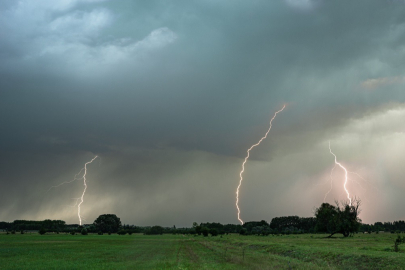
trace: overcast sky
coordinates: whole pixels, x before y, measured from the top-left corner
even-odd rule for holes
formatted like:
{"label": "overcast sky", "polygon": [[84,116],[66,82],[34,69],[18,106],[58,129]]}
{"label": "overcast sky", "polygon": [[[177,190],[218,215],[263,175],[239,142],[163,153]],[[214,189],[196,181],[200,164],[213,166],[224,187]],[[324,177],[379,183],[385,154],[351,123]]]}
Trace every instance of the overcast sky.
{"label": "overcast sky", "polygon": [[[331,187],[331,172],[334,166],[334,158],[329,151],[328,142],[339,160],[350,172],[347,187],[351,197],[362,199],[361,219],[367,223],[405,219],[405,0],[254,0],[146,1],[60,0],[2,0],[0,8],[0,220],[31,219],[61,219],[71,223],[78,223],[76,200],[83,192],[83,179],[47,191],[52,186],[71,180],[96,154],[100,157],[88,166],[86,192],[81,210],[85,223],[92,223],[100,214],[114,213],[126,224],[175,226],[191,226],[193,222],[238,223],[235,202],[235,193],[246,150],[263,136],[269,127],[270,117],[286,103],[286,109],[277,116],[267,139],[250,152],[240,192],[241,217],[244,221],[259,220],[288,215],[313,216],[314,208],[320,206]],[[326,197],[327,203],[345,199],[343,170],[337,166],[332,173],[332,190]]]}

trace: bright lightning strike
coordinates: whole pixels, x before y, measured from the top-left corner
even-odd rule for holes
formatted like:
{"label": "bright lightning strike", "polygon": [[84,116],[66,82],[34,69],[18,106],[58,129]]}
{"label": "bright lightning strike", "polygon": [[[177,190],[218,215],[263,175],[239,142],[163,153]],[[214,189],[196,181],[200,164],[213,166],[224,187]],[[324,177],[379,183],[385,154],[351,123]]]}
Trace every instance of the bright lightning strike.
{"label": "bright lightning strike", "polygon": [[[80,224],[81,226],[82,224],[82,217],[80,213],[81,209],[80,207],[84,201],[84,197],[87,187],[86,179],[87,171],[87,165],[92,163],[98,156],[96,155],[93,159],[85,163],[84,167],[77,173],[71,181],[67,181],[55,186],[53,186],[47,191],[49,191],[53,188],[55,188],[65,184],[71,183],[77,180],[83,179],[84,190],[80,198],[75,198],[76,202],[75,205],[71,206],[73,207],[77,206],[78,208],[78,216]],[[83,176],[79,177],[80,175],[84,170]]]}
{"label": "bright lightning strike", "polygon": [[82,195],[80,199],[80,203],[78,205],[78,215],[80,223],[81,226],[82,224],[82,219],[80,213],[81,207],[80,209],[82,202],[83,204],[84,199],[84,195],[86,191],[87,187],[86,180],[87,169],[87,165],[93,162],[98,156],[96,155],[92,160],[86,163],[85,164],[84,169],[84,173],[82,179],[83,177],[84,189]]}
{"label": "bright lightning strike", "polygon": [[272,127],[272,122],[275,118],[278,113],[284,110],[285,106],[284,104],[282,108],[274,114],[270,121],[270,126],[266,133],[264,137],[263,137],[255,144],[250,147],[247,151],[247,155],[245,158],[243,163],[242,164],[242,169],[240,173],[240,179],[239,184],[236,191],[236,206],[238,214],[237,213],[238,219],[241,222],[242,226],[244,222],[243,221],[240,217],[240,209],[238,204],[239,202],[239,191],[243,180],[243,176],[242,175],[244,171],[245,168],[244,167],[250,155],[250,151],[255,147],[259,145],[263,140],[267,138],[267,136],[270,131]]}
{"label": "bright lightning strike", "polygon": [[[336,155],[332,152],[330,144],[330,140],[329,142],[329,147],[330,153],[334,156],[335,160],[335,166],[337,165],[343,169],[345,173],[345,181],[343,186],[345,191],[347,195],[347,197],[349,201],[349,205],[351,206],[351,200],[349,192],[346,187],[348,180],[348,172],[346,168],[340,163],[337,160],[337,159]],[[325,195],[325,199],[327,195],[330,191]],[[331,177],[331,182],[332,180],[332,176]],[[331,174],[332,175],[332,171]],[[332,170],[333,172],[333,169]]]}

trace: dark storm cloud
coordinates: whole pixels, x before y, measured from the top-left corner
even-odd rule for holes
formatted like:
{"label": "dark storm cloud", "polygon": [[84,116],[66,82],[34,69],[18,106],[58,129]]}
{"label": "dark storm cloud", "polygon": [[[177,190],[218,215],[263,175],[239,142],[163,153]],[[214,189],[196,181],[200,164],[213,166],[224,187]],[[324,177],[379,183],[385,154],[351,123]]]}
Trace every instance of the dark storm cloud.
{"label": "dark storm cloud", "polygon": [[[164,181],[178,187],[171,197],[180,198],[175,208],[187,201],[187,194],[201,193],[201,201],[210,193],[208,186],[221,183],[219,188],[226,198],[213,200],[213,204],[229,204],[217,217],[232,210],[233,180],[237,181],[239,161],[247,149],[265,131],[271,114],[287,102],[287,110],[279,115],[267,146],[257,150],[252,159],[262,162],[297,161],[330,138],[338,138],[353,119],[367,119],[401,104],[405,99],[403,92],[404,58],[405,4],[400,1],[330,1],[312,0],[260,1],[113,1],[5,1],[0,4],[0,123],[2,127],[0,138],[1,182],[11,190],[21,210],[29,191],[11,186],[12,181],[22,186],[37,173],[34,168],[46,169],[51,157],[60,156],[54,160],[79,159],[61,178],[56,176],[63,166],[56,166],[51,175],[40,176],[45,186],[51,178],[65,179],[93,154],[104,156],[118,168],[115,175],[117,186],[147,192],[150,198],[159,198]],[[274,174],[287,179],[285,186],[295,185],[300,174],[315,178],[320,166],[308,168],[287,176],[280,172]],[[208,179],[201,179],[206,186],[197,188],[186,178],[215,166]],[[156,210],[163,205],[158,203],[146,220],[159,220],[158,216],[167,210]],[[20,158],[27,164],[34,158],[37,163],[16,174]],[[194,204],[206,218],[212,213],[206,201],[200,205]],[[117,194],[107,195],[113,211],[117,209]],[[128,195],[121,205],[142,200]],[[99,175],[101,182],[108,183],[113,176]],[[18,218],[9,211],[2,213],[5,219]],[[224,166],[223,172],[209,158]],[[5,196],[1,204],[12,198]],[[135,177],[141,170],[144,177]],[[214,175],[227,174],[222,179]],[[261,170],[257,177],[264,179]],[[310,202],[308,209],[318,202]],[[257,209],[252,202],[250,210]],[[232,168],[231,175],[225,170]]]}

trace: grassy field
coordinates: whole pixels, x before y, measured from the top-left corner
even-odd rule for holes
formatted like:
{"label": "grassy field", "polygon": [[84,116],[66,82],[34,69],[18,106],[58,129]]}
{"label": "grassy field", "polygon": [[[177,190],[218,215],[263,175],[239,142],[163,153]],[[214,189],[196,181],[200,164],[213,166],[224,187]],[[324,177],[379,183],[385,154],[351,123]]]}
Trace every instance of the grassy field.
{"label": "grassy field", "polygon": [[359,234],[349,238],[338,238],[327,239],[322,235],[253,236],[226,235],[222,237],[185,236],[179,235],[146,236],[142,235],[90,235],[84,236],[80,235],[52,234],[43,235],[35,234],[18,234],[12,235],[0,234],[0,269],[405,269],[405,243],[399,253],[393,251],[393,243],[397,235],[385,233],[379,234]]}

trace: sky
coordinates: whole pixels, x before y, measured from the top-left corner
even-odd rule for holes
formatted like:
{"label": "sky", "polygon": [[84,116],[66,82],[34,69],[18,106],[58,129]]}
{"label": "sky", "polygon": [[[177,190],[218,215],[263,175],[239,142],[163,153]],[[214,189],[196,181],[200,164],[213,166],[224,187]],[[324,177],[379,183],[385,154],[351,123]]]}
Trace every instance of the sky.
{"label": "sky", "polygon": [[264,135],[275,112],[287,106],[274,120],[268,137],[257,147],[252,150],[243,175],[239,204],[243,221],[264,220],[270,222],[273,217],[292,215],[310,217],[324,201],[331,203],[347,199],[344,187],[344,171],[336,166],[328,144],[339,161],[350,171],[347,186],[350,196],[361,200],[361,218],[364,223],[405,220],[405,170],[405,0],[276,0],[272,1],[212,0],[189,1],[75,0],[2,0],[0,8],[0,221],[60,219],[70,223],[79,223],[76,203],[83,191],[83,179],[51,189],[58,184],[72,180],[85,164],[97,155],[97,159],[87,166],[87,188],[81,208],[84,223],[92,223],[100,214],[115,213],[124,224],[190,227],[193,222],[214,222],[238,224],[235,202],[240,170],[248,148]]}

